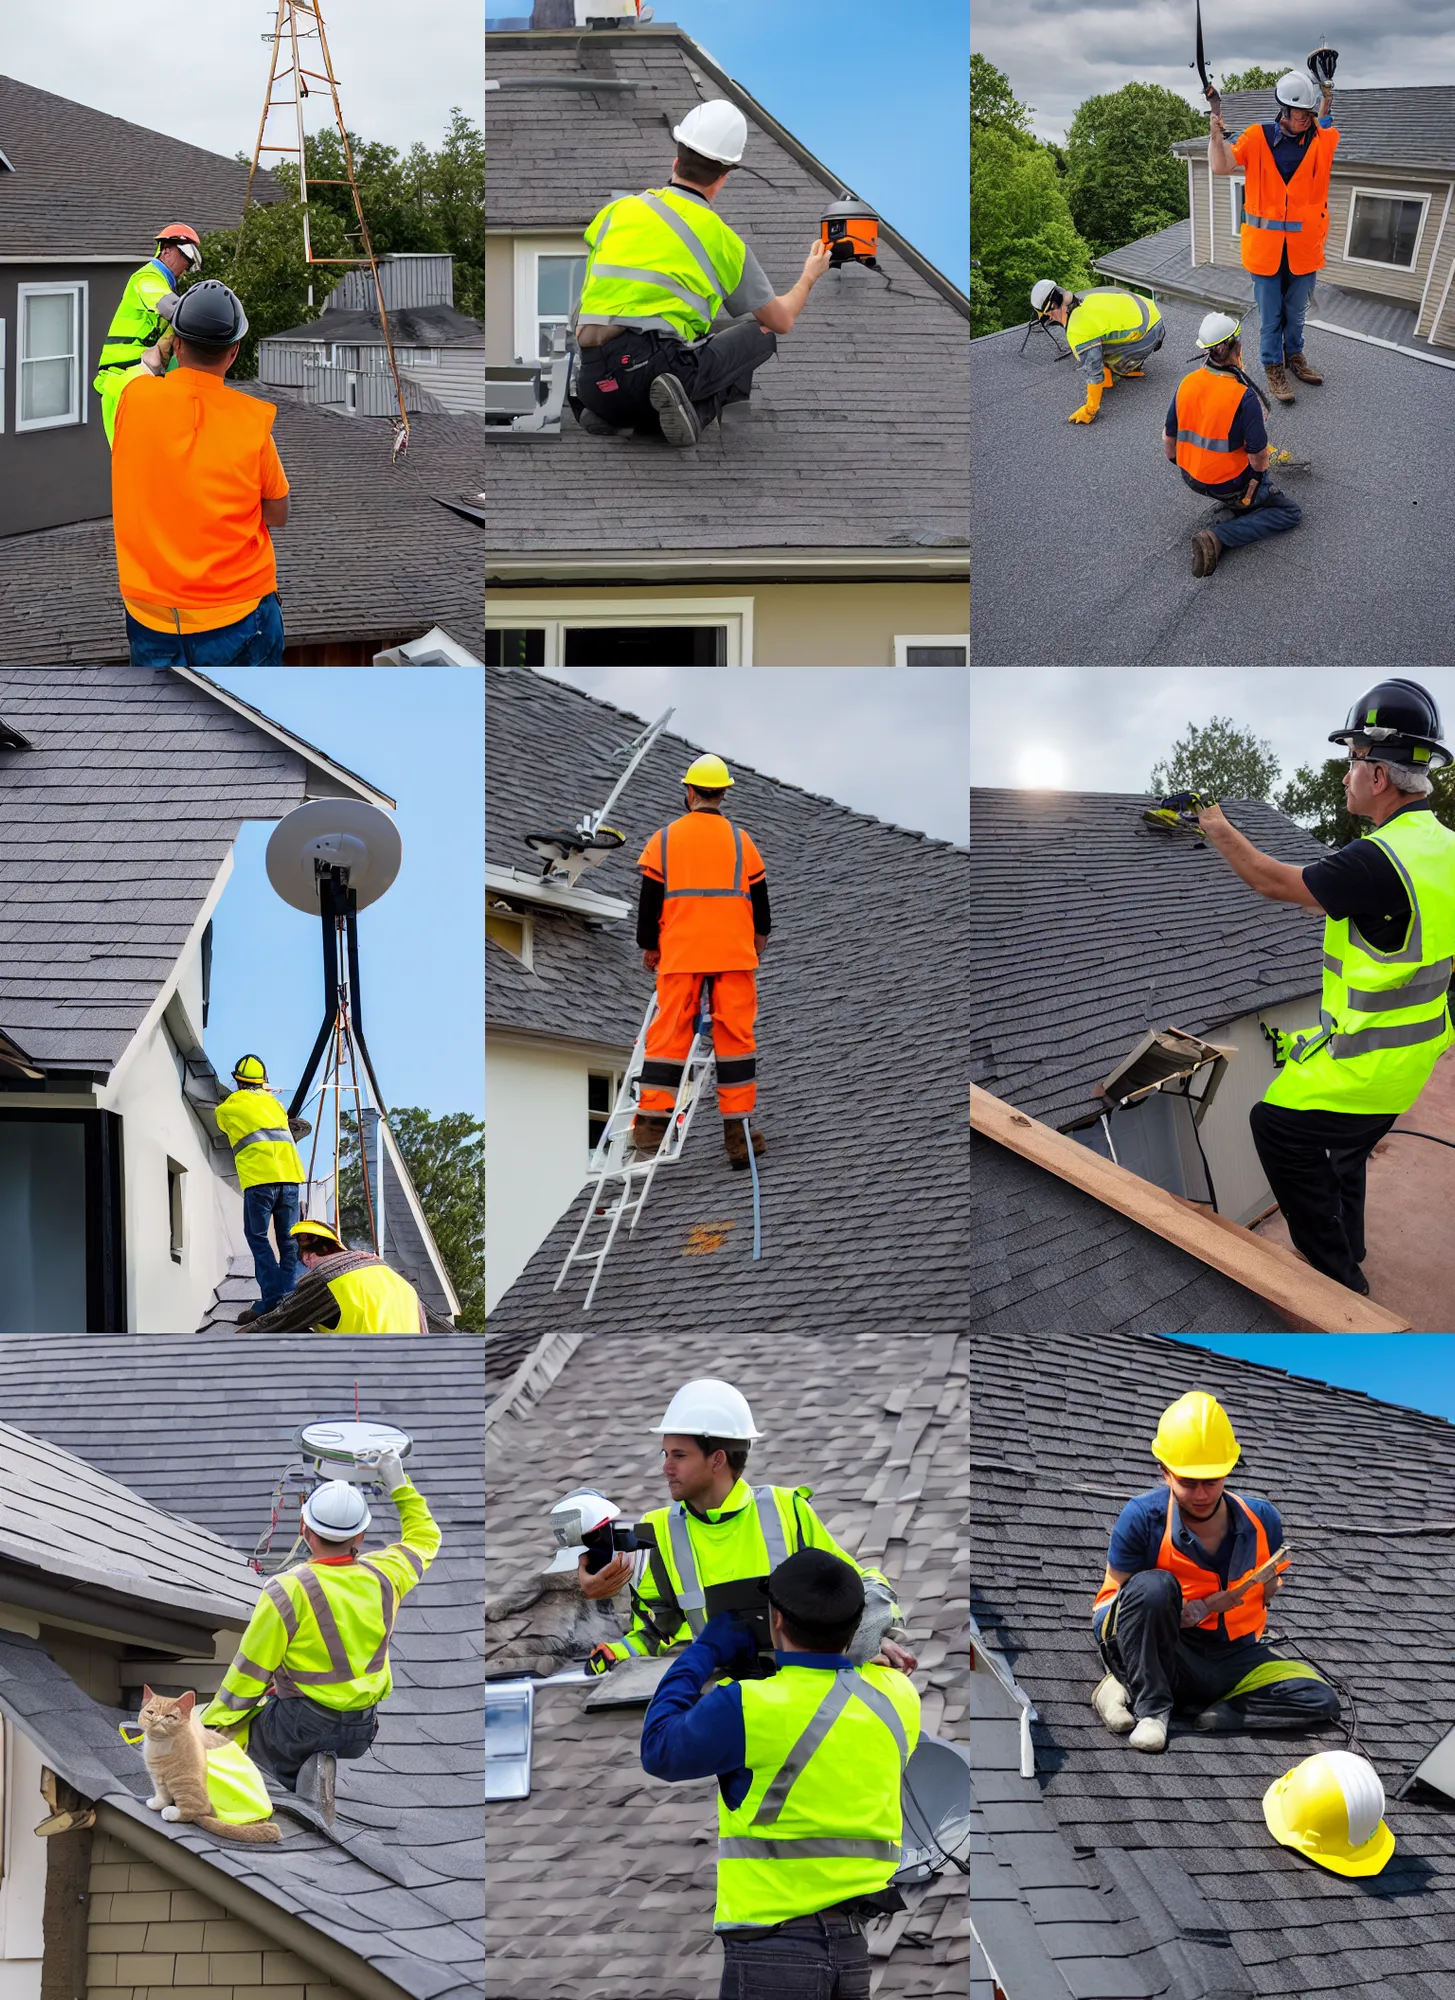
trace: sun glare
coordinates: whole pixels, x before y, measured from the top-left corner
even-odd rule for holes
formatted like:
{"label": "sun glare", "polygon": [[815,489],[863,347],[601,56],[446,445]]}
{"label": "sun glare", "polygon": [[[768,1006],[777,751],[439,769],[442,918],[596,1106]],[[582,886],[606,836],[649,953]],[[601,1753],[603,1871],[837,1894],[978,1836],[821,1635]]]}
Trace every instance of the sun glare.
{"label": "sun glare", "polygon": [[1061,752],[1049,745],[1024,751],[1018,758],[1015,767],[1017,787],[1025,789],[1064,789],[1065,771],[1065,760]]}

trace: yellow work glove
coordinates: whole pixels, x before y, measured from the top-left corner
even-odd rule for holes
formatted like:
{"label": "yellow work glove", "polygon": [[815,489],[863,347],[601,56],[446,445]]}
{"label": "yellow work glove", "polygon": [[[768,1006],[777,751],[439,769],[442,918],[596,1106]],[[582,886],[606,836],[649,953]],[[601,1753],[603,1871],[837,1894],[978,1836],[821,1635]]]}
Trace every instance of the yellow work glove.
{"label": "yellow work glove", "polygon": [[1091,384],[1087,386],[1085,403],[1070,415],[1068,421],[1075,423],[1091,423],[1096,417],[1104,391],[1102,384]]}

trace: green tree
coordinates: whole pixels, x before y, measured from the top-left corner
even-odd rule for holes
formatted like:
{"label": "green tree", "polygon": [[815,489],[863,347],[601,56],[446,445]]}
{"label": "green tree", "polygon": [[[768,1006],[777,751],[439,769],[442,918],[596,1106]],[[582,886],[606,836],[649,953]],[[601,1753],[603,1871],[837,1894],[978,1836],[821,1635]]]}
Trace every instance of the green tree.
{"label": "green tree", "polygon": [[1168,758],[1153,767],[1148,787],[1157,794],[1199,790],[1217,799],[1267,799],[1281,768],[1270,744],[1235,724],[1230,717],[1213,717],[1204,728],[1189,721],[1186,735],[1175,743]]}
{"label": "green tree", "polygon": [[[462,1113],[435,1117],[421,1108],[405,1107],[390,1112],[389,1127],[406,1165],[461,1306],[456,1324],[465,1331],[484,1330],[484,1217],[485,1187],[484,1122]],[[341,1119],[340,1232],[348,1243],[368,1245],[370,1235],[360,1167],[357,1122],[352,1113]]]}
{"label": "green tree", "polygon": [[[1280,810],[1307,827],[1319,841],[1339,848],[1359,837],[1368,823],[1347,812],[1343,782],[1348,758],[1328,758],[1317,767],[1302,765],[1274,801]],[[1430,804],[1438,820],[1455,830],[1455,766],[1433,774]]]}
{"label": "green tree", "polygon": [[1078,108],[1067,136],[1066,194],[1075,226],[1097,256],[1116,249],[1188,216],[1186,163],[1170,153],[1172,142],[1206,133],[1206,114],[1195,110],[1182,95],[1161,86],[1134,82],[1113,93],[1089,98]]}
{"label": "green tree", "polygon": [[[328,289],[341,273],[307,265],[303,255],[302,206],[294,194],[279,202],[250,209],[244,230],[211,231],[202,236],[203,277],[220,279],[240,295],[250,326],[232,373],[233,379],[244,380],[256,377],[258,339],[316,318]],[[343,225],[331,212],[314,208],[311,217],[311,237],[314,255],[346,257],[352,253]],[[315,287],[315,303],[307,303],[310,281]]]}
{"label": "green tree", "polygon": [[1049,277],[1068,289],[1086,287],[1091,277],[1087,246],[1076,232],[1055,166],[1045,149],[992,126],[978,132],[971,126],[971,197],[979,268],[972,289],[972,335],[977,336],[1024,323],[1029,314],[1029,293],[1036,280]]}
{"label": "green tree", "polygon": [[1271,89],[1286,71],[1279,69],[1270,69],[1255,64],[1242,71],[1224,73],[1220,80],[1220,91],[1229,94],[1240,91]]}
{"label": "green tree", "polygon": [[972,133],[977,129],[993,129],[1032,142],[1029,108],[1016,99],[1008,77],[978,51],[970,56],[970,109]]}

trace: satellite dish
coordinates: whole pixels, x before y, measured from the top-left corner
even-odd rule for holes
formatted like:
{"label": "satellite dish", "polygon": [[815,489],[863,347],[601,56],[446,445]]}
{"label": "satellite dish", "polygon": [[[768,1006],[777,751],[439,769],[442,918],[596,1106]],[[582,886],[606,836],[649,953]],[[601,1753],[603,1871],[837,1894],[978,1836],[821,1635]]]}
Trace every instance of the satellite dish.
{"label": "satellite dish", "polygon": [[384,810],[360,800],[317,799],[297,808],[277,823],[266,848],[266,868],[271,885],[284,902],[310,916],[319,915],[318,870],[342,869],[360,910],[379,899],[395,880],[401,863],[402,845],[397,826]]}
{"label": "satellite dish", "polygon": [[961,1746],[927,1735],[920,1740],[905,1769],[902,1788],[903,1819],[901,1864],[892,1880],[899,1885],[924,1882],[942,1870],[952,1858],[967,1859],[971,1824],[971,1786],[968,1754]]}
{"label": "satellite dish", "polygon": [[302,1426],[294,1433],[293,1442],[321,1476],[336,1479],[369,1479],[373,1474],[359,1471],[355,1465],[355,1453],[368,1450],[395,1450],[402,1460],[410,1455],[412,1441],[407,1433],[385,1422],[342,1419],[313,1421]]}

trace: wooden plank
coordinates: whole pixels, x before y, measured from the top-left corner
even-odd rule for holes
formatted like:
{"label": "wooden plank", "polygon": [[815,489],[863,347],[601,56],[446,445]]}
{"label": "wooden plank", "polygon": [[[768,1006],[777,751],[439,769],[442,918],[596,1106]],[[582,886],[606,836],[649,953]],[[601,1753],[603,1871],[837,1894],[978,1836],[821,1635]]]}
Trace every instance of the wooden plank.
{"label": "wooden plank", "polygon": [[1244,1286],[1307,1330],[1327,1332],[1408,1332],[1411,1324],[1298,1261],[1287,1251],[1194,1206],[1104,1158],[973,1084],[970,1091],[971,1128],[1045,1169]]}

